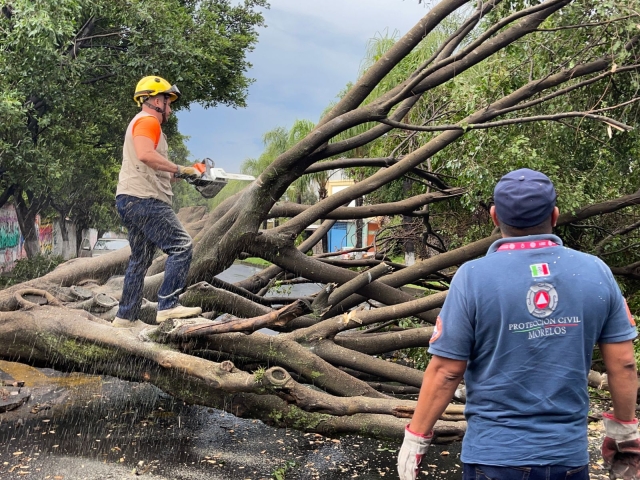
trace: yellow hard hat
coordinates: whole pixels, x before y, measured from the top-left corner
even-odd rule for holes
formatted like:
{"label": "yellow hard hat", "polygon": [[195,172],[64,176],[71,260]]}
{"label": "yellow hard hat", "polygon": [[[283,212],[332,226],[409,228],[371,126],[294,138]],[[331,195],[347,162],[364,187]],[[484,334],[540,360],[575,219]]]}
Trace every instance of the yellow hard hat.
{"label": "yellow hard hat", "polygon": [[161,94],[168,95],[173,103],[178,100],[181,94],[176,85],[172,85],[166,80],[157,76],[146,76],[138,82],[133,98],[136,103],[141,107],[147,97],[153,96]]}

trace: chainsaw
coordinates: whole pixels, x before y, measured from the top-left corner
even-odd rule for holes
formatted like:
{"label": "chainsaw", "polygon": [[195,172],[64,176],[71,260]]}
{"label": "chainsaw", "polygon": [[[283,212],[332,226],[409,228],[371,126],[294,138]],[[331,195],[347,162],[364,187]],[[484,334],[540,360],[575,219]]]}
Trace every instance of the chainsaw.
{"label": "chainsaw", "polygon": [[226,186],[229,180],[252,181],[256,178],[250,175],[226,173],[222,168],[216,168],[213,160],[206,158],[192,166],[200,173],[200,176],[191,176],[182,174],[176,176],[186,180],[189,184],[193,185],[204,198],[213,198]]}

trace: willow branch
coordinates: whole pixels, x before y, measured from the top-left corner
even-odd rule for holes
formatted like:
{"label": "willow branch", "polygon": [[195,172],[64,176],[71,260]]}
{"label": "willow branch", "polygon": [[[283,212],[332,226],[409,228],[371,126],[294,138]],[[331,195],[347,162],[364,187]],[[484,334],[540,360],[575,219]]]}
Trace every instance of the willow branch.
{"label": "willow branch", "polygon": [[[394,158],[393,155],[389,157],[371,158],[342,158],[316,163],[305,170],[304,174],[308,174],[339,169],[363,167],[377,167],[384,168],[392,166],[401,161],[403,157]],[[426,171],[416,167],[411,172],[427,180],[436,187],[445,190],[451,188],[435,173]]]}
{"label": "willow branch", "polygon": [[[576,117],[593,119],[607,124],[621,130],[629,131],[634,128],[616,120],[603,116],[582,112],[567,112],[562,114],[544,115],[517,118],[479,124],[468,124],[466,125],[454,124],[434,126],[418,126],[394,121],[387,119],[382,119],[377,121],[394,127],[407,130],[424,131],[428,132],[457,130],[462,131],[486,129],[509,125],[528,123],[543,121],[556,121],[560,119]],[[634,102],[639,99],[633,99]]]}
{"label": "willow branch", "polygon": [[[453,68],[458,74],[467,69],[467,59],[473,57],[470,63],[476,63],[530,32],[535,30],[540,23],[547,17],[570,2],[572,0],[550,0],[519,11],[497,22],[467,46],[449,57],[437,63],[389,92],[380,99],[380,103],[396,103],[400,99],[406,97],[409,93],[413,94],[427,90],[420,85],[429,77],[447,67]],[[498,34],[493,40],[489,40],[493,35],[514,21],[525,18],[519,23]],[[533,25],[527,26],[528,20]]]}
{"label": "willow branch", "polygon": [[640,228],[640,220],[630,225],[625,226],[613,232],[609,235],[596,244],[594,252],[597,256],[603,253],[603,249],[606,244],[610,241],[617,236],[626,234],[636,229]]}
{"label": "willow branch", "polygon": [[542,32],[553,32],[571,29],[575,29],[589,27],[593,27],[605,25],[609,25],[616,22],[640,16],[639,14],[633,14],[622,17],[619,17],[608,21],[588,23],[571,25],[552,28],[540,28],[535,31]]}

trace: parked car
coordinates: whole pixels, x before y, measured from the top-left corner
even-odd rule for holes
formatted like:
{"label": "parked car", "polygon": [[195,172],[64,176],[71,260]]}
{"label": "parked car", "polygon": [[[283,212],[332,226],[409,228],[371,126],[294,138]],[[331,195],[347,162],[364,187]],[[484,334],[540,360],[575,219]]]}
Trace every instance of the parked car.
{"label": "parked car", "polygon": [[90,245],[89,239],[85,238],[82,242],[79,257],[96,257],[125,247],[129,245],[128,239],[112,238],[99,238],[93,246],[93,249]]}

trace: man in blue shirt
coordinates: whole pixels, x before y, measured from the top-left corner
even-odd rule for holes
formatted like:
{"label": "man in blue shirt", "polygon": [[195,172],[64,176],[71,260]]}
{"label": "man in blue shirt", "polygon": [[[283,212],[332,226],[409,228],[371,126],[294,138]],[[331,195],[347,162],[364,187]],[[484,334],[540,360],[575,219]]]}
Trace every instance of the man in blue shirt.
{"label": "man in blue shirt", "polygon": [[451,400],[456,387],[464,376],[467,392],[466,416],[468,425],[462,448],[463,479],[588,479],[587,418],[589,407],[587,381],[594,345],[599,345],[607,371],[614,411],[604,415],[606,435],[603,452],[606,467],[624,471],[624,478],[640,478],[640,443],[635,416],[637,377],[632,341],[636,336],[635,324],[609,268],[598,258],[562,246],[562,241],[551,233],[559,215],[553,183],[543,173],[521,168],[504,176],[495,187],[491,217],[504,236],[491,246],[486,257],[464,264],[455,275],[428,348],[433,357],[426,371],[413,419],[406,429],[404,442],[399,454],[398,469],[401,480],[415,480],[423,456],[431,441],[433,426]]}

